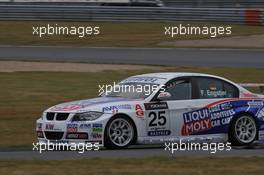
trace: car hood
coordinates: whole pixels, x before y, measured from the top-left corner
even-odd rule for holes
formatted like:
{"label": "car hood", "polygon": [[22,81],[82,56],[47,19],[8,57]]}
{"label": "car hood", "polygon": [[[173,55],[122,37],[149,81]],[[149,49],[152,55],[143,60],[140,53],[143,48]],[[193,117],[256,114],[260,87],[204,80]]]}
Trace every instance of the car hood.
{"label": "car hood", "polygon": [[264,98],[264,95],[262,94],[257,94],[259,98]]}
{"label": "car hood", "polygon": [[135,100],[136,99],[130,99],[118,97],[99,97],[95,98],[76,101],[69,102],[60,104],[53,106],[44,112],[68,112],[73,113],[77,112],[94,111],[104,112],[104,108],[113,106],[124,105],[130,105],[136,101],[143,101],[143,99],[139,99]]}

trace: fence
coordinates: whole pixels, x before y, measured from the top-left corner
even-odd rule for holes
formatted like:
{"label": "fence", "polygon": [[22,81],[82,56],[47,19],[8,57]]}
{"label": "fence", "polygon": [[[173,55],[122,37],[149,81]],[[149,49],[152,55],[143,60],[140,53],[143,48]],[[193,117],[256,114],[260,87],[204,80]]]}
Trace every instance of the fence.
{"label": "fence", "polygon": [[263,84],[249,83],[244,83],[239,85],[243,86],[241,87],[250,88],[259,88],[260,92],[263,93],[264,93],[264,84],[262,83]]}
{"label": "fence", "polygon": [[232,8],[264,8],[264,1],[262,0],[163,0],[163,1],[166,6],[183,7],[215,7]]}
{"label": "fence", "polygon": [[210,22],[233,23],[242,24],[259,25],[264,24],[264,13],[263,9],[252,9],[230,8],[180,8],[158,7],[111,7],[89,6],[65,5],[12,5],[0,5],[0,20],[60,20],[83,21],[179,21]]}

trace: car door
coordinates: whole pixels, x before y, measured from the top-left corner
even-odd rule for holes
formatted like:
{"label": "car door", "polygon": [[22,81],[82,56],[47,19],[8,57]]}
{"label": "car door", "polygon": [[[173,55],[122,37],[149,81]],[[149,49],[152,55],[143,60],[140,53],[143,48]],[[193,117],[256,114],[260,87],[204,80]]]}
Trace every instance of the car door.
{"label": "car door", "polygon": [[165,92],[169,92],[172,96],[162,102],[156,98],[159,93],[154,97],[150,103],[145,103],[146,116],[147,120],[146,124],[147,124],[146,128],[147,136],[157,139],[157,138],[162,139],[171,138],[174,136],[179,134],[178,128],[182,125],[177,121],[180,119],[179,115],[187,111],[193,110],[191,109],[195,107],[194,101],[193,103],[192,99],[192,83],[191,78],[182,78],[178,79],[172,80],[165,84]]}
{"label": "car door", "polygon": [[[215,106],[215,104],[227,99],[231,98],[235,98],[239,97],[239,92],[237,88],[229,83],[223,80],[217,78],[203,76],[199,76],[195,77],[192,77],[192,99],[183,101],[181,105],[177,100],[173,101],[169,104],[171,123],[171,128],[175,129],[175,134],[179,136],[199,135],[221,133],[222,131],[221,125],[226,124],[231,117],[232,112],[228,110],[232,107],[230,105],[220,106]],[[218,117],[212,117],[212,113],[216,115],[213,116],[218,116],[221,115],[221,111],[225,111],[229,115],[225,114],[220,120]]]}
{"label": "car door", "polygon": [[175,137],[183,135],[182,134],[182,128],[184,121],[183,115],[188,112],[197,110],[197,102],[193,99],[195,96],[193,86],[193,81],[192,77],[188,77],[184,78],[178,78],[170,81],[166,84],[165,91],[170,93],[171,97],[170,98],[166,100],[167,106],[168,104],[169,115],[170,125],[171,137]]}
{"label": "car door", "polygon": [[[220,126],[226,125],[232,117],[233,112],[232,105],[228,103],[228,99],[237,98],[239,97],[239,92],[238,88],[224,80],[213,77],[202,76],[193,77],[193,91],[194,97],[193,101],[195,106],[192,110],[182,114],[183,122],[179,129],[181,133],[179,134],[184,136],[191,135],[203,135],[223,133],[225,128]],[[225,100],[227,103],[222,104]],[[216,105],[221,104],[222,105]]]}

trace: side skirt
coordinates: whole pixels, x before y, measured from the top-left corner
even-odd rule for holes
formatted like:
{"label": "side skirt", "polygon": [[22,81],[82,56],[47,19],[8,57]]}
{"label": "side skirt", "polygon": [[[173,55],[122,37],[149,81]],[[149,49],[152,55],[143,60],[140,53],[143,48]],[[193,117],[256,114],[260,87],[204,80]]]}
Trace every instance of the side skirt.
{"label": "side skirt", "polygon": [[210,134],[208,135],[195,135],[189,136],[167,137],[139,137],[138,140],[138,144],[161,144],[167,142],[186,142],[203,143],[203,142],[214,143],[227,142],[228,140],[228,135],[226,134]]}

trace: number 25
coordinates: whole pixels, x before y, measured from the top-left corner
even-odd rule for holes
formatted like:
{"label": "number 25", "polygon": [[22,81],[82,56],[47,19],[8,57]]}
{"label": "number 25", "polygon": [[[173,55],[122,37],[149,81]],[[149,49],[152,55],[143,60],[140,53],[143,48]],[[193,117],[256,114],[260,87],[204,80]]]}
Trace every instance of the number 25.
{"label": "number 25", "polygon": [[149,115],[150,118],[154,117],[153,118],[153,120],[152,118],[149,124],[150,127],[154,127],[159,125],[160,126],[164,126],[166,123],[166,118],[164,114],[167,112],[164,111],[158,111],[158,113],[154,112],[150,112]]}

